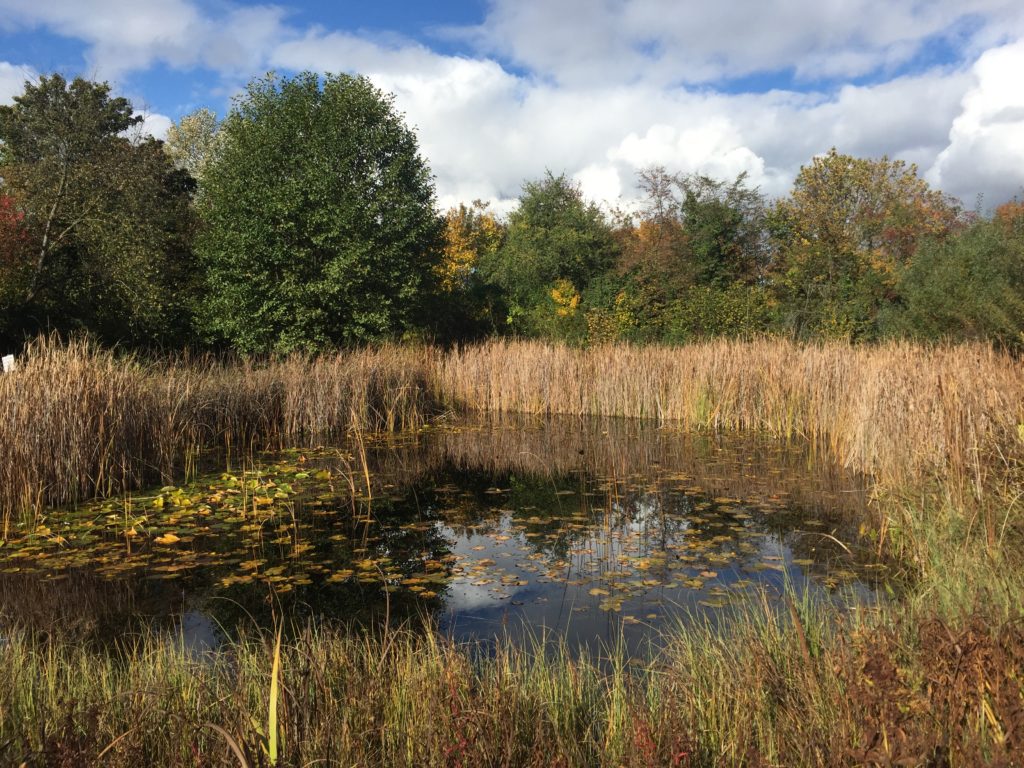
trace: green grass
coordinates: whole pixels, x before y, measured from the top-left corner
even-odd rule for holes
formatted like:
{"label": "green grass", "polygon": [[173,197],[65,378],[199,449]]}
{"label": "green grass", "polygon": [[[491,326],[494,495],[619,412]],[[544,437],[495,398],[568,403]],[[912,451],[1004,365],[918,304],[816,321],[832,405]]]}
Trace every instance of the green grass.
{"label": "green grass", "polygon": [[[0,648],[0,762],[13,765],[272,765],[277,765],[502,766],[658,766],[880,764],[1012,765],[1021,713],[1020,661],[1024,640],[1020,626],[966,616],[944,622],[895,613],[850,616],[840,621],[809,604],[793,604],[791,614],[778,618],[766,605],[741,612],[727,633],[702,624],[672,631],[665,639],[667,649],[640,665],[613,651],[604,659],[573,659],[564,647],[542,650],[504,646],[491,653],[472,653],[428,634],[396,629],[381,635],[359,635],[306,626],[275,652],[275,635],[241,637],[214,655],[193,656],[171,637],[147,634],[110,652],[54,637],[40,638],[16,631]],[[281,687],[276,714],[267,704],[275,700],[276,679]]]}

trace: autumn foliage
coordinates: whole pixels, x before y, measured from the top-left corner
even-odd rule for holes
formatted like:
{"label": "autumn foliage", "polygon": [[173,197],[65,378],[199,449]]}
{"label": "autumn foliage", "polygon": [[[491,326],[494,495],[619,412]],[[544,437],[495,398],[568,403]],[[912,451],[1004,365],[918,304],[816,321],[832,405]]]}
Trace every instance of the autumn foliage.
{"label": "autumn foliage", "polygon": [[586,198],[579,183],[562,172],[524,181],[517,204],[504,214],[480,200],[437,211],[429,169],[389,95],[370,90],[364,80],[303,75],[293,80],[257,79],[224,119],[203,108],[182,118],[163,143],[132,134],[139,119],[127,99],[112,97],[109,85],[45,76],[0,111],[0,343],[18,345],[44,328],[89,333],[106,342],[138,347],[195,346],[262,352],[301,348],[308,351],[399,338],[458,343],[490,336],[524,336],[591,345],[617,341],[682,343],[715,337],[748,338],[766,335],[869,342],[892,338],[989,340],[1013,349],[1024,345],[1024,200],[1007,201],[988,214],[970,211],[923,179],[915,166],[898,159],[853,157],[833,148],[803,165],[787,195],[771,200],[743,174],[727,180],[653,166],[638,171],[639,202],[611,212]]}
{"label": "autumn foliage", "polygon": [[[5,306],[14,303],[19,292],[23,290],[23,284],[30,258],[29,249],[30,245],[29,234],[26,228],[22,212],[18,210],[14,199],[4,194],[0,194],[0,300]],[[3,311],[0,307],[0,324],[3,320]]]}

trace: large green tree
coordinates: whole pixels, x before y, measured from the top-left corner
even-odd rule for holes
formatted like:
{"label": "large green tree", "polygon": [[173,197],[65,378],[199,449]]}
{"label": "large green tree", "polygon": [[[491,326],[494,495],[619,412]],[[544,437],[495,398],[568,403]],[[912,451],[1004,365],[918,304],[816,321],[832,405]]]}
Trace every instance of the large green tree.
{"label": "large green tree", "polygon": [[912,261],[899,271],[898,285],[899,301],[886,308],[882,315],[882,327],[886,334],[934,340],[992,339],[1012,348],[1024,348],[1024,215],[1015,228],[1014,222],[980,220],[955,237],[924,240]]}
{"label": "large green tree", "polygon": [[390,98],[361,76],[301,74],[291,79],[269,75],[250,84],[221,125],[216,153],[203,170],[203,192],[197,201],[203,225],[197,248],[208,279],[203,317],[208,334],[246,352],[282,351],[358,343],[400,335],[416,328],[425,299],[433,287],[443,245],[443,224],[436,212],[432,176],[418,151],[415,133],[405,125]]}
{"label": "large green tree", "polygon": [[178,342],[187,334],[188,318],[185,296],[193,270],[189,261],[189,177],[174,169],[157,141],[132,131],[140,122],[127,99],[111,97],[109,85],[54,75],[28,83],[12,105],[0,107],[0,190],[7,198],[18,225],[18,248],[9,248],[2,267],[7,288],[0,297],[9,340],[42,330],[89,330],[104,340],[145,344]]}

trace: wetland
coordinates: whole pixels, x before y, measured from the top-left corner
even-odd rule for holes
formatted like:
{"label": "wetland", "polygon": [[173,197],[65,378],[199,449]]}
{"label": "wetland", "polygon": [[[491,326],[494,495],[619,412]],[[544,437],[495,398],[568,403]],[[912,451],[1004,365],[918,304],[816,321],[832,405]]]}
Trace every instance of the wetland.
{"label": "wetland", "polygon": [[620,346],[579,349],[526,341],[499,341],[458,349],[396,346],[258,361],[127,358],[85,343],[36,343],[22,368],[0,379],[0,670],[0,765],[476,766],[1018,765],[1024,722],[1021,525],[1024,379],[1017,359],[981,346],[801,344],[769,339],[668,348]]}
{"label": "wetland", "polygon": [[667,628],[699,622],[714,624],[736,609],[755,602],[778,612],[786,595],[843,608],[870,608],[892,591],[887,568],[859,528],[869,502],[865,479],[815,454],[807,445],[752,435],[695,434],[634,419],[508,418],[497,420],[449,419],[408,434],[360,435],[343,445],[297,448],[258,455],[240,463],[208,456],[205,470],[190,481],[48,512],[22,535],[7,540],[0,569],[0,616],[21,626],[76,633],[100,643],[150,627],[180,634],[188,648],[211,649],[245,629],[273,629],[276,622],[368,626],[384,621],[430,627],[457,642],[534,644],[539,637],[596,655],[622,642],[630,656],[644,655]]}

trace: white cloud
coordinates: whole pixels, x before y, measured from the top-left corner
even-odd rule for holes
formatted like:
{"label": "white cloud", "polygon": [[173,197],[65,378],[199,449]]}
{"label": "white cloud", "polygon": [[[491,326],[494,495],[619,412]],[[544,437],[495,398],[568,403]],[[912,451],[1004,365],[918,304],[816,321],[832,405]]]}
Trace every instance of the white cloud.
{"label": "white cloud", "polygon": [[420,74],[369,73],[380,87],[396,93],[398,105],[418,129],[423,150],[436,174],[443,204],[479,198],[501,201],[506,209],[525,179],[540,177],[546,169],[574,176],[592,198],[605,202],[618,190],[627,198],[635,195],[636,171],[655,163],[673,170],[730,178],[743,171],[770,195],[784,194],[802,163],[834,146],[853,155],[870,156],[891,155],[928,167],[947,142],[946,136],[970,79],[961,73],[936,72],[875,86],[843,89],[834,98],[780,92],[734,96],[661,89],[650,85],[583,89],[560,88],[515,77],[489,63],[459,59],[423,68]]}
{"label": "white cloud", "polygon": [[652,125],[642,137],[633,132],[625,137],[618,147],[609,151],[609,159],[622,161],[632,168],[637,170],[654,165],[663,165],[687,173],[700,173],[719,178],[734,177],[743,171],[759,183],[764,175],[765,161],[744,144],[743,135],[726,115],[715,115],[694,126],[678,128],[671,125],[661,124]]}
{"label": "white cloud", "polygon": [[1024,90],[1021,86],[1021,74],[1024,70],[1024,40],[985,52],[973,67],[973,84],[962,99],[962,109],[951,124],[948,146],[940,152],[927,177],[939,187],[966,197],[974,193],[985,192],[988,205],[998,204],[1024,191]]}
{"label": "white cloud", "polygon": [[6,104],[11,102],[13,98],[23,92],[25,82],[35,80],[38,76],[38,72],[26,65],[16,65],[5,62],[0,62],[0,104]]}
{"label": "white cloud", "polygon": [[493,0],[485,22],[475,27],[449,30],[451,35],[472,41],[483,53],[497,55],[564,84],[647,81],[663,84],[683,82],[697,83],[767,71],[792,70],[804,78],[859,76],[908,61],[928,42],[945,36],[991,39],[994,35],[1019,34],[1024,30],[1024,14],[1017,0],[931,0],[925,3],[884,0],[787,0],[756,4],[747,0],[630,0]]}
{"label": "white cloud", "polygon": [[137,127],[138,132],[162,140],[166,138],[168,131],[174,122],[170,117],[157,113],[152,113],[148,112],[142,113],[137,112],[136,115],[141,115],[143,120]]}
{"label": "white cloud", "polygon": [[623,184],[619,169],[611,164],[594,163],[585,167],[574,175],[574,180],[578,183],[584,195],[588,198],[604,205],[614,205],[623,195]]}
{"label": "white cloud", "polygon": [[[440,55],[419,43],[399,40],[377,42],[349,34],[316,29],[274,50],[270,62],[285,68],[364,72],[382,89],[396,94],[397,105],[418,129],[422,150],[436,174],[441,205],[479,198],[495,202],[500,210],[508,210],[525,179],[537,178],[547,170],[568,173],[595,200],[612,202],[616,194],[634,197],[637,170],[656,163],[674,170],[731,178],[743,171],[769,194],[785,194],[801,164],[833,146],[850,154],[875,157],[886,154],[929,168],[948,143],[949,128],[972,81],[970,74],[955,68],[938,69],[869,86],[846,86],[833,95],[786,92],[735,95],[664,86],[650,78],[622,85],[620,75],[599,83],[560,85],[549,80],[510,72],[493,60]],[[538,35],[547,34],[542,19],[554,19],[540,6],[528,4]],[[939,13],[931,25],[940,26],[954,15]],[[897,47],[897,35],[879,37]],[[571,3],[558,5],[568,19]],[[620,65],[613,52],[606,58]],[[509,10],[499,2],[495,12]]]}
{"label": "white cloud", "polygon": [[267,48],[290,34],[283,23],[285,12],[276,6],[228,7],[220,15],[210,15],[188,0],[48,0],[0,0],[0,10],[4,15],[3,26],[12,29],[43,27],[57,34],[84,41],[90,47],[86,55],[90,70],[98,79],[115,79],[124,73],[145,69],[159,61],[178,68],[208,66],[224,73],[232,73],[261,66]]}
{"label": "white cloud", "polygon": [[[636,196],[636,171],[652,164],[728,178],[744,171],[769,194],[784,194],[802,163],[833,146],[846,153],[874,157],[884,154],[918,163],[935,183],[970,200],[977,191],[999,199],[1024,184],[1020,90],[1012,78],[1024,68],[1019,40],[1024,38],[1024,5],[1015,0],[896,2],[889,0],[778,0],[772,3],[681,0],[492,0],[484,23],[448,33],[471,43],[473,55],[443,55],[415,40],[291,24],[287,12],[278,6],[199,5],[191,0],[0,1],[0,28],[22,30],[38,26],[85,42],[95,76],[142,71],[159,62],[185,70],[204,66],[222,74],[225,89],[268,68],[366,73],[382,89],[395,94],[397,105],[418,132],[421,149],[436,175],[440,203],[445,206],[480,198],[508,211],[525,180],[564,171],[597,201]],[[807,81],[893,71],[939,40],[962,53],[963,62],[861,86],[849,85],[830,92],[726,93],[720,79],[783,70]],[[23,74],[11,65],[0,65],[0,97],[20,91]],[[145,128],[157,136],[165,132],[171,118],[152,114]]]}

